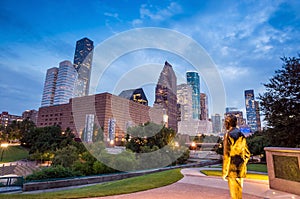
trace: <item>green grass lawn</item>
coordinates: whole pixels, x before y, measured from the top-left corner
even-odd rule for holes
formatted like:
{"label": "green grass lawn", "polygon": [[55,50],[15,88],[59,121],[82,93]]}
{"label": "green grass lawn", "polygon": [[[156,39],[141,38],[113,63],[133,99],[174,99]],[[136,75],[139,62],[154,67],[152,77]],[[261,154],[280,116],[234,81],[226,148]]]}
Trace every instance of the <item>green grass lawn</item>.
{"label": "green grass lawn", "polygon": [[[268,180],[268,175],[264,174],[257,174],[251,173],[247,173],[247,174],[246,178],[249,179],[265,180]],[[222,171],[220,170],[201,170],[202,173],[208,176],[220,176],[221,178],[222,174]]]}
{"label": "green grass lawn", "polygon": [[[250,173],[248,172],[254,171],[259,172],[263,172],[267,173],[267,165],[265,164],[248,164],[247,167],[248,173],[246,178],[249,179],[267,180],[268,180],[268,175],[266,174],[256,174]],[[206,175],[211,176],[222,176],[222,171],[220,170],[202,170],[200,171]],[[222,165],[211,166],[210,168],[222,168]]]}
{"label": "green grass lawn", "polygon": [[[267,173],[267,165],[265,164],[248,164],[247,166],[247,170],[250,171],[264,172]],[[210,167],[208,168],[222,168],[222,165],[215,165]]]}
{"label": "green grass lawn", "polygon": [[267,165],[265,164],[251,164],[247,165],[247,170],[250,171],[264,172],[267,173]]}
{"label": "green grass lawn", "polygon": [[1,156],[3,151],[3,158],[1,162],[0,160],[0,163],[11,162],[23,159],[28,157],[28,150],[20,146],[9,146],[5,149],[0,149],[0,154]]}
{"label": "green grass lawn", "polygon": [[180,169],[173,169],[175,170],[170,170],[157,173],[150,174],[142,176],[125,179],[117,181],[100,184],[87,187],[85,187],[69,190],[39,194],[1,194],[0,198],[11,199],[13,198],[18,199],[63,199],[77,198],[92,197],[97,197],[113,195],[123,194],[136,192],[155,188],[165,186],[171,184],[180,180],[183,176],[180,171]]}

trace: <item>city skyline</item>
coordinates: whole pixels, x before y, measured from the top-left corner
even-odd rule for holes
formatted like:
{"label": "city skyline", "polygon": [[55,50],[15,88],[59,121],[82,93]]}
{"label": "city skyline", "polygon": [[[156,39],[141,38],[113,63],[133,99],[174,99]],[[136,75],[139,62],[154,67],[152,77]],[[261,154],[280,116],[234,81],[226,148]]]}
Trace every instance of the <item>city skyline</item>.
{"label": "city skyline", "polygon": [[[291,1],[236,2],[204,1],[196,2],[170,1],[143,1],[139,3],[123,1],[115,2],[107,2],[89,1],[83,6],[77,1],[48,2],[44,1],[38,4],[34,1],[12,1],[1,1],[2,25],[0,46],[2,53],[0,84],[1,88],[0,98],[1,102],[0,110],[19,115],[27,109],[38,109],[42,100],[43,86],[47,69],[58,66],[62,60],[73,60],[76,41],[86,36],[94,41],[94,47],[116,34],[133,28],[152,27],[168,28],[189,36],[201,45],[209,55],[216,65],[224,83],[226,94],[226,106],[237,107],[245,112],[244,97],[244,90],[254,89],[256,96],[264,90],[263,84],[282,66],[280,56],[296,56],[299,51],[299,1]],[[173,66],[178,79],[178,84],[185,83],[183,73],[193,68],[186,61],[166,52],[147,50],[134,53],[115,61],[112,65],[111,70],[121,73],[132,69],[130,67],[151,63],[162,65],[166,60]],[[151,89],[144,89],[151,106],[153,102],[154,90],[152,85]],[[204,82],[201,82],[201,92],[207,94],[210,101],[209,93]],[[127,10],[122,9],[126,3]],[[57,12],[63,8],[65,12]],[[132,89],[129,85],[126,89]],[[210,112],[210,116],[216,113]]]}

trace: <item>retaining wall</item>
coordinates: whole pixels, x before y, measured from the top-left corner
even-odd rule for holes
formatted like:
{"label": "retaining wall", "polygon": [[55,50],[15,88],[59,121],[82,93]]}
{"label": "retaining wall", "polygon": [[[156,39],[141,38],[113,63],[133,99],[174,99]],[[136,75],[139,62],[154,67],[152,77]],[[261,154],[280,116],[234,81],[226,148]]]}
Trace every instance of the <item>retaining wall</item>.
{"label": "retaining wall", "polygon": [[178,168],[200,167],[219,163],[222,161],[218,160],[213,160],[215,161],[210,161],[192,164],[183,165],[168,167],[156,169],[141,171],[132,172],[124,173],[120,173],[107,175],[95,176],[85,177],[81,177],[69,179],[64,179],[52,181],[34,182],[29,183],[25,183],[23,186],[23,191],[31,191],[56,188],[64,187],[81,185],[99,183],[118,180],[137,176],[141,176],[147,174]]}

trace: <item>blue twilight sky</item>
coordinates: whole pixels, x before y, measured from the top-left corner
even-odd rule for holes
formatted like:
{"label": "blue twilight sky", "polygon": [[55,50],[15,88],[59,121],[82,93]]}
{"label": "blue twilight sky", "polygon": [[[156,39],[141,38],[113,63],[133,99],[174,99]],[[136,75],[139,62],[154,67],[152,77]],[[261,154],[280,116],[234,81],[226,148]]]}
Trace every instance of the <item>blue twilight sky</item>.
{"label": "blue twilight sky", "polygon": [[[186,1],[182,0],[174,1],[147,0],[143,1],[117,0],[110,1],[96,0],[80,1],[82,0],[0,0],[0,55],[1,59],[0,64],[0,110],[19,115],[27,109],[38,109],[41,102],[44,81],[47,69],[56,66],[63,60],[73,61],[76,41],[86,36],[94,41],[95,46],[121,32],[135,28],[156,27],[171,29],[188,36],[201,45],[216,65],[224,85],[226,96],[226,106],[236,107],[244,111],[244,89],[254,89],[256,97],[264,91],[263,83],[267,81],[282,64],[280,57],[285,56],[296,56],[300,51],[300,1],[295,0],[277,1],[197,1]],[[128,89],[132,86],[121,81],[122,73],[127,75],[126,71],[138,70],[140,65],[147,69],[149,63],[155,66],[150,69],[160,66],[159,70],[154,70],[148,73],[157,79],[166,59],[173,65],[178,78],[177,83],[184,83],[186,70],[195,69],[183,58],[168,52],[150,49],[145,49],[130,53],[117,59],[106,72],[106,76],[100,82],[96,92],[106,91],[118,94],[119,84]],[[152,106],[154,94],[154,82],[152,81],[138,83],[144,88]],[[201,91],[210,96],[206,83],[201,80]],[[140,76],[131,74],[131,78],[137,78]],[[110,82],[118,82],[113,87]],[[117,77],[111,74],[119,73]]]}

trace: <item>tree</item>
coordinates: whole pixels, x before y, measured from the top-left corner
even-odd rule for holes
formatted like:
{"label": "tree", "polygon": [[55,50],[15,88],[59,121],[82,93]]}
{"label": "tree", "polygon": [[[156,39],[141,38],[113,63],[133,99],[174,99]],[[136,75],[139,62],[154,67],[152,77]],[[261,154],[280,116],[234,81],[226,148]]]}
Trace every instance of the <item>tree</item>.
{"label": "tree", "polygon": [[264,84],[266,88],[266,92],[259,96],[261,108],[264,114],[265,118],[267,122],[268,128],[267,132],[272,146],[300,147],[300,87],[300,54],[298,57],[294,57],[290,58],[284,57],[280,59],[283,61],[282,69],[275,71],[275,75],[270,79],[268,83]]}
{"label": "tree", "polygon": [[264,129],[262,132],[257,131],[253,134],[245,139],[247,139],[247,144],[249,149],[251,153],[251,155],[259,155],[265,157],[265,154],[264,147],[270,146],[269,137],[268,139],[268,134],[267,134]]}
{"label": "tree", "polygon": [[70,145],[65,147],[61,149],[60,149],[55,152],[55,156],[52,162],[53,165],[60,165],[64,167],[68,167],[71,168],[71,167],[75,161],[79,159],[77,148],[74,146]]}
{"label": "tree", "polygon": [[6,135],[7,135],[8,141],[19,140],[27,133],[31,131],[35,126],[34,122],[31,121],[27,119],[26,119],[22,121],[12,121],[12,123],[8,125],[8,126],[3,129]]}
{"label": "tree", "polygon": [[126,137],[126,148],[131,150],[134,152],[139,153],[144,151],[142,150],[146,150],[145,147],[151,149],[156,145],[159,149],[167,145],[175,138],[176,134],[177,133],[173,130],[164,126],[153,123],[148,122],[143,125],[131,127],[127,129],[128,134]]}

